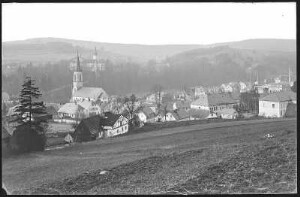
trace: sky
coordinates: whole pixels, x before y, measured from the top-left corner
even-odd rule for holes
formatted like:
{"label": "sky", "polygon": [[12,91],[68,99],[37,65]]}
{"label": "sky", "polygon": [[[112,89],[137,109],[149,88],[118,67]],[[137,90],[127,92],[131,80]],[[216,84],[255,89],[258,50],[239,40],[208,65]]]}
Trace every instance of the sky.
{"label": "sky", "polygon": [[209,44],[260,38],[296,39],[296,3],[290,3],[58,3],[6,3],[2,4],[2,41],[10,41],[41,37],[53,37],[102,42],[115,43],[148,44],[152,45],[157,44]]}

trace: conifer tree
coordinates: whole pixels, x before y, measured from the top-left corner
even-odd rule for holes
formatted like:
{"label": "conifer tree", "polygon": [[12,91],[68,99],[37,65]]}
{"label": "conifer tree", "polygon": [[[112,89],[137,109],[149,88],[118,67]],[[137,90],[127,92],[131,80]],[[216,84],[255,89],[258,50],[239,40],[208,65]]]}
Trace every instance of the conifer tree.
{"label": "conifer tree", "polygon": [[31,77],[26,77],[20,93],[19,100],[19,104],[16,108],[14,117],[16,118],[11,121],[17,123],[16,129],[14,133],[17,139],[17,143],[21,148],[19,149],[26,149],[27,151],[38,150],[43,150],[45,145],[46,140],[45,135],[46,129],[48,125],[46,108],[43,102],[37,100],[40,98],[41,94],[38,87],[35,87],[35,81],[30,78]]}

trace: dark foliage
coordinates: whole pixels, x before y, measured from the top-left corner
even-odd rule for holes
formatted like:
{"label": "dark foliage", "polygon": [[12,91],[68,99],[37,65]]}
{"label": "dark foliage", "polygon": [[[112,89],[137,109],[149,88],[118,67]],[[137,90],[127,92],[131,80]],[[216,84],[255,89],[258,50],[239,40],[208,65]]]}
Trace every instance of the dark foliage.
{"label": "dark foliage", "polygon": [[35,151],[43,151],[46,144],[46,136],[43,134],[37,132],[28,125],[24,125],[17,127],[17,128],[14,132],[11,140],[10,141],[10,147],[13,153],[23,153]]}
{"label": "dark foliage", "polygon": [[240,107],[239,105],[240,111],[245,111],[249,112],[258,113],[259,105],[259,95],[256,91],[253,91],[249,92],[241,93],[240,98]]}
{"label": "dark foliage", "polygon": [[10,122],[17,122],[16,130],[14,131],[13,138],[15,138],[13,146],[15,152],[22,152],[39,151],[44,150],[45,145],[46,141],[45,133],[48,125],[49,116],[47,115],[46,108],[43,102],[39,101],[38,100],[41,94],[38,88],[34,86],[34,81],[30,77],[26,77],[20,93],[19,104],[16,108],[16,114],[14,114],[14,119]]}

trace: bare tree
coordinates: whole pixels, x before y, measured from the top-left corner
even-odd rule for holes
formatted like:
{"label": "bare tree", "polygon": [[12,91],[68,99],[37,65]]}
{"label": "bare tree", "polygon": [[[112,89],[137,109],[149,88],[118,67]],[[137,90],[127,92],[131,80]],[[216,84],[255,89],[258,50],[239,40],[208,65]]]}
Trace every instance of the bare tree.
{"label": "bare tree", "polygon": [[162,97],[162,93],[163,87],[160,85],[158,84],[153,87],[153,91],[155,95],[155,100],[157,107],[157,111],[159,111],[161,107]]}
{"label": "bare tree", "polygon": [[137,104],[138,102],[138,101],[135,95],[133,94],[129,97],[125,97],[124,100],[124,104],[127,111],[129,115],[129,119],[130,121],[133,117],[135,113],[136,112],[142,107]]}

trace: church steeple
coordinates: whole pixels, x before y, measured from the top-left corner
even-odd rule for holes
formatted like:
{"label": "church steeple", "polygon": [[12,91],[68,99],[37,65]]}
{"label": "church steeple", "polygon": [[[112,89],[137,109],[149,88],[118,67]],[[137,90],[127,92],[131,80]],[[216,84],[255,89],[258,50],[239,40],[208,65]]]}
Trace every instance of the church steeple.
{"label": "church steeple", "polygon": [[82,71],[80,67],[80,61],[78,53],[78,52],[77,50],[77,55],[76,70],[74,71],[73,78],[73,82],[72,97],[74,102],[74,93],[78,91],[79,89],[83,87],[83,78]]}
{"label": "church steeple", "polygon": [[81,72],[80,63],[79,55],[78,54],[78,49],[77,52],[77,57],[76,66],[76,70],[74,71],[78,72]]}

